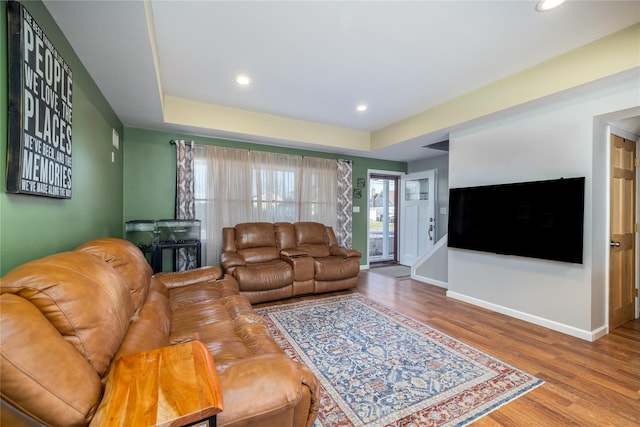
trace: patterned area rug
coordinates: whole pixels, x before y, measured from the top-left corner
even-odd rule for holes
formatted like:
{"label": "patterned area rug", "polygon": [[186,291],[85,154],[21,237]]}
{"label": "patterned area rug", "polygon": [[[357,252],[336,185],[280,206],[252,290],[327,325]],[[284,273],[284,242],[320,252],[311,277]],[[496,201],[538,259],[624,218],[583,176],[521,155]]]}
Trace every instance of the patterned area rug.
{"label": "patterned area rug", "polygon": [[314,372],[321,384],[321,405],[315,427],[378,426],[462,426],[471,422],[542,384],[541,380],[414,320],[383,306],[360,294],[351,294],[256,309],[264,318],[272,335],[291,358],[303,362]]}

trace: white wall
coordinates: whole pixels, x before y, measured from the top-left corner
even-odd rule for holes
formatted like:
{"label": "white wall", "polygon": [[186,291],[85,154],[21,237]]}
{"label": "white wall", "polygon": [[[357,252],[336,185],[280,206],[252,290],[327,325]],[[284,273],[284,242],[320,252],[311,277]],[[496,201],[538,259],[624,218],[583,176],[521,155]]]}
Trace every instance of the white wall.
{"label": "white wall", "polygon": [[448,288],[448,259],[447,234],[443,238],[439,239],[433,247],[411,267],[411,275],[413,279],[438,286]]}
{"label": "white wall", "polygon": [[[561,94],[527,107],[521,106],[518,111],[450,135],[449,172],[449,187],[456,187],[585,176],[584,261],[582,265],[454,249],[449,250],[449,296],[470,302],[586,339],[595,339],[606,331],[606,267],[601,255],[608,245],[604,213],[608,211],[608,156],[604,155],[608,142],[597,117],[605,114],[637,107],[640,101],[637,69],[632,72],[616,76],[570,93]],[[548,243],[562,245],[560,236],[558,241]]]}

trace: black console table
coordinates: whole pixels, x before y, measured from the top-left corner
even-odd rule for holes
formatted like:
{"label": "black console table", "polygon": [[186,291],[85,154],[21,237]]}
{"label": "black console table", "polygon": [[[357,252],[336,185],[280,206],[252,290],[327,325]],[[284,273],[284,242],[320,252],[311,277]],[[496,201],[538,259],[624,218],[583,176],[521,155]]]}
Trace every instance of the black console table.
{"label": "black console table", "polygon": [[[163,272],[163,252],[165,249],[169,249],[173,250],[187,248],[196,248],[196,267],[201,267],[201,241],[193,241],[189,242],[164,242],[155,244],[152,255],[151,265],[154,273]],[[174,269],[175,271],[175,264]]]}

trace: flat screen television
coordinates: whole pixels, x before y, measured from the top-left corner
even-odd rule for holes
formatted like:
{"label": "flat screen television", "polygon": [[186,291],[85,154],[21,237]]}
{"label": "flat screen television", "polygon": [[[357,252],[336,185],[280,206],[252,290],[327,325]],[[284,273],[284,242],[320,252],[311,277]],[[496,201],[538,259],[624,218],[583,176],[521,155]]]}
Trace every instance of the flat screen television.
{"label": "flat screen television", "polygon": [[583,260],[584,192],[585,177],[483,186],[450,189],[449,202],[448,247],[536,258],[581,264]]}

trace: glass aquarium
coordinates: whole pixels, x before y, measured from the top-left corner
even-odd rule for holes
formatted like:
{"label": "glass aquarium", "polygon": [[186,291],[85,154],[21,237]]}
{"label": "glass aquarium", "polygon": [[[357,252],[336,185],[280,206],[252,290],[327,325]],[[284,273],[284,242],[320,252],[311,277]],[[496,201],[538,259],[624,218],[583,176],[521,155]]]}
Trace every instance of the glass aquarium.
{"label": "glass aquarium", "polygon": [[156,221],[156,226],[158,234],[158,243],[162,244],[173,243],[192,243],[200,240],[201,220],[196,220],[165,219]]}
{"label": "glass aquarium", "polygon": [[126,239],[139,247],[142,251],[149,251],[153,249],[156,239],[156,222],[153,220],[133,220],[131,221],[127,221],[125,227]]}

